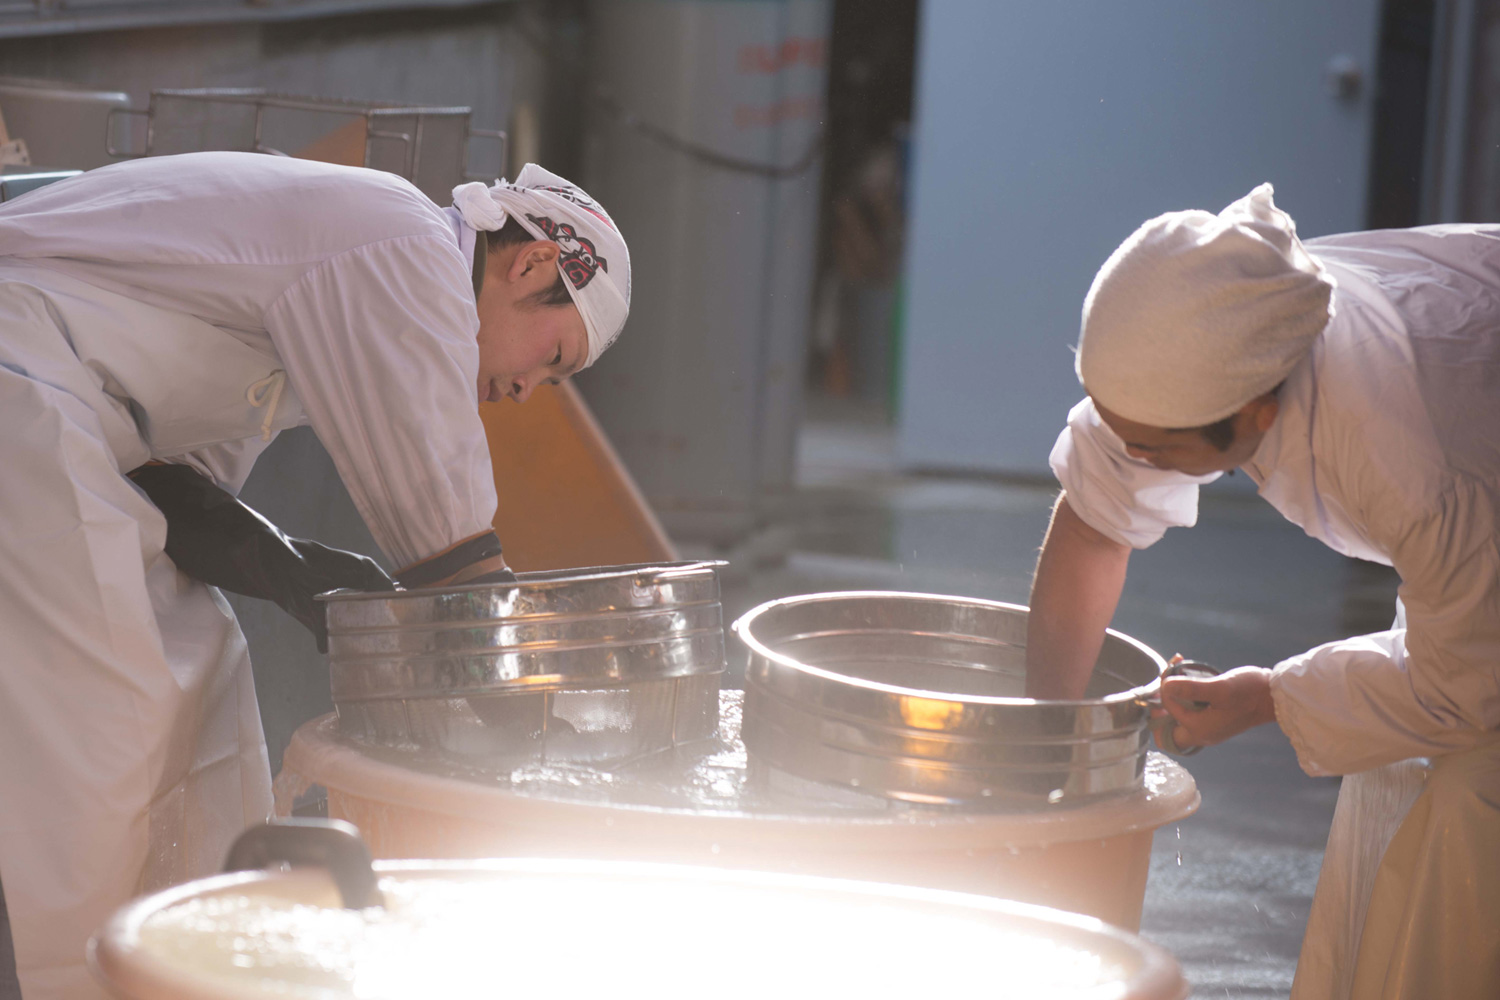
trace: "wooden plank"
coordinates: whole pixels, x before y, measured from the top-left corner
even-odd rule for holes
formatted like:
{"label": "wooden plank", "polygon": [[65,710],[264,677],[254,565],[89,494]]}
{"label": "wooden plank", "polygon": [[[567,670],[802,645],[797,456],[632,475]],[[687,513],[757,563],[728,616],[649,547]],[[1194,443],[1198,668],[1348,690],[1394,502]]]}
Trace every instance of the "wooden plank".
{"label": "wooden plank", "polygon": [[351,166],[365,166],[366,124],[364,117],[360,117],[328,133],[297,153],[297,157],[323,162]]}
{"label": "wooden plank", "polygon": [[571,384],[539,387],[524,405],[506,402],[481,404],[480,411],[488,436],[499,502],[495,523],[509,565],[520,571],[673,560],[679,555],[576,388]]}

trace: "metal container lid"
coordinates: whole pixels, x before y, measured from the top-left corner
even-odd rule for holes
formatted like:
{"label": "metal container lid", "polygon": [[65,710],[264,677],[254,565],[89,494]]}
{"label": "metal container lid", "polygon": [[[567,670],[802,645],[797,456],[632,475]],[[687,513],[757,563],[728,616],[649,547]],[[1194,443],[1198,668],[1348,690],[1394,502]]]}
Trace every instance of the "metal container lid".
{"label": "metal container lid", "polygon": [[90,960],[98,978],[121,1000],[265,1000],[457,998],[501,995],[698,997],[705,995],[906,997],[938,992],[951,996],[1106,1000],[1180,1000],[1187,992],[1176,963],[1165,951],[1097,920],[1002,900],[912,888],[784,875],[624,863],[527,859],[457,863],[412,861],[375,864],[383,907],[344,909],[336,883],[325,871],[243,872],[192,882],[133,903],[116,914],[90,945]]}

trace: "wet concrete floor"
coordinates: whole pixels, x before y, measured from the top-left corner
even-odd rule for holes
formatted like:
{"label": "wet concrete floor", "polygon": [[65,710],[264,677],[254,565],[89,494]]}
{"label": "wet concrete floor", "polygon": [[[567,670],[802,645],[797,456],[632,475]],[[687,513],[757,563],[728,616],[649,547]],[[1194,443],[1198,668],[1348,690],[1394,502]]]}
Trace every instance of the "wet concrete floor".
{"label": "wet concrete floor", "polygon": [[[809,422],[801,440],[798,490],[757,551],[739,552],[723,583],[726,622],[762,601],[791,594],[842,589],[893,589],[968,595],[1025,604],[1034,560],[1056,490],[1055,484],[900,475],[895,471],[890,431],[869,422]],[[1176,954],[1198,998],[1255,998],[1288,995],[1337,791],[1338,779],[1312,779],[1299,770],[1289,743],[1276,727],[1266,725],[1184,761],[1198,782],[1204,805],[1193,818],[1157,832],[1141,933]],[[1391,571],[1344,558],[1307,537],[1247,489],[1230,487],[1205,490],[1197,527],[1172,530],[1159,545],[1134,555],[1114,626],[1167,655],[1175,652],[1224,667],[1250,664],[1266,666],[1325,641],[1389,627],[1397,584]]]}

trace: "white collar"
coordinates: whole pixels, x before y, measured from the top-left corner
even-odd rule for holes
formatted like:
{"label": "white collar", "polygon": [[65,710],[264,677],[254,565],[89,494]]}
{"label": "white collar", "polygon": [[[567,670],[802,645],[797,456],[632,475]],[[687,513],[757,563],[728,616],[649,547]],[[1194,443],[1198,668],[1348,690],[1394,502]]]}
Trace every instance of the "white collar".
{"label": "white collar", "polygon": [[456,208],[450,206],[443,209],[448,218],[456,244],[464,256],[468,271],[472,272],[474,265],[474,258],[477,235],[476,230],[467,223]]}
{"label": "white collar", "polygon": [[1290,463],[1304,464],[1312,459],[1310,439],[1317,357],[1321,354],[1321,342],[1317,341],[1309,352],[1286,378],[1277,397],[1278,407],[1277,417],[1252,456],[1242,467],[1266,495],[1277,470]]}

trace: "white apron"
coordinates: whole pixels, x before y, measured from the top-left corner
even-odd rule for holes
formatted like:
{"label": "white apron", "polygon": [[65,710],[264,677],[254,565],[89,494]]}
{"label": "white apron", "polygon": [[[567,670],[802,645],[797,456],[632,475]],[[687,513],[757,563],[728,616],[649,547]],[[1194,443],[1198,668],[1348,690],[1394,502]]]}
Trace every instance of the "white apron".
{"label": "white apron", "polygon": [[[1291,1000],[1493,1000],[1500,995],[1500,900],[1484,891],[1500,877],[1500,743],[1496,744],[1435,759],[1415,758],[1343,777],[1291,993]],[[1399,603],[1393,628],[1406,628],[1405,610]]]}
{"label": "white apron", "polygon": [[[53,272],[8,262],[0,267],[0,576],[0,870],[24,1000],[71,1000],[103,996],[83,965],[86,940],[114,909],[138,893],[215,871],[232,837],[271,812],[270,775],[245,641],[221,594],[180,574],[164,554],[165,520],[124,475],[150,458],[185,458],[192,450],[258,436],[265,411],[247,402],[246,390],[278,369],[278,360],[193,317],[148,306]],[[298,423],[301,405],[287,390],[273,415],[272,430]]]}
{"label": "white apron", "polygon": [[1491,1000],[1500,995],[1500,902],[1490,890],[1500,876],[1500,743],[1429,760],[1415,759],[1344,777],[1291,995],[1292,1000]]}

